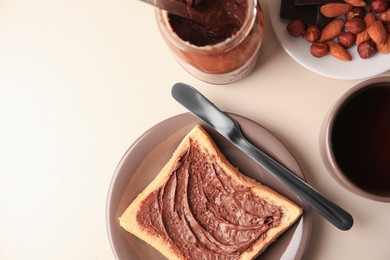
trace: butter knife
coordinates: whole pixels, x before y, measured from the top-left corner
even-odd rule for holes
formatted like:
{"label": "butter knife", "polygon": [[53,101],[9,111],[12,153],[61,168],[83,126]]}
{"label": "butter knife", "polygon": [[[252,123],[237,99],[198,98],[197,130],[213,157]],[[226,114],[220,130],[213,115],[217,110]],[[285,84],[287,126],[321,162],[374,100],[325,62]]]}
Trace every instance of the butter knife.
{"label": "butter knife", "polygon": [[143,2],[154,6],[160,9],[162,9],[170,13],[193,21],[199,24],[204,26],[208,26],[212,25],[212,22],[209,16],[205,14],[203,14],[199,12],[194,8],[190,8],[186,2],[179,1],[173,0],[140,0]]}
{"label": "butter knife", "polygon": [[171,93],[174,99],[227,139],[250,157],[277,179],[294,192],[297,196],[331,223],[338,228],[342,230],[349,230],[353,225],[353,217],[345,210],[327,198],[297,176],[288,169],[254,146],[245,138],[237,122],[218,108],[210,101],[198,91],[194,88],[186,84],[180,83],[176,83],[172,88]]}

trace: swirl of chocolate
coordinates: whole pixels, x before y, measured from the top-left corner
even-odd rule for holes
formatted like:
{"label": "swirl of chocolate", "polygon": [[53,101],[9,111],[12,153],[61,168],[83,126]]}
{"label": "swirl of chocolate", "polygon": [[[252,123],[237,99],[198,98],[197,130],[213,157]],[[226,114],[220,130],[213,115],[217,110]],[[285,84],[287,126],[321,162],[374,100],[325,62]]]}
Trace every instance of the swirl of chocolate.
{"label": "swirl of chocolate", "polygon": [[246,16],[246,10],[247,0],[202,0],[186,0],[189,17],[194,10],[198,13],[202,15],[202,22],[198,23],[172,14],[169,15],[171,27],[179,37],[186,41],[198,46],[212,45],[221,42],[234,35],[241,28]]}
{"label": "swirl of chocolate", "polygon": [[187,259],[238,259],[240,254],[252,246],[255,242],[264,237],[267,230],[278,225],[282,214],[280,207],[271,205],[262,199],[255,196],[250,189],[236,183],[217,165],[214,158],[210,158],[193,144],[177,162],[167,182],[159,189],[149,195],[141,206],[137,219],[144,228],[165,239],[171,246]]}

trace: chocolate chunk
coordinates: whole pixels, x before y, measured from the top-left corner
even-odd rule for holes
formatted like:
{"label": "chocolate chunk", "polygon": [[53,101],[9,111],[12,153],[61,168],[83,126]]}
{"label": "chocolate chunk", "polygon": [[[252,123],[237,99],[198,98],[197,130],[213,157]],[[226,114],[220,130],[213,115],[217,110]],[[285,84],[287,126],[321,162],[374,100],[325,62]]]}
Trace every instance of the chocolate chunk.
{"label": "chocolate chunk", "polygon": [[294,0],[294,5],[302,6],[305,5],[323,5],[329,3],[345,3],[344,0]]}
{"label": "chocolate chunk", "polygon": [[318,6],[317,13],[317,21],[316,25],[320,28],[322,28],[326,25],[335,18],[329,18],[324,16],[320,11],[320,6]]}
{"label": "chocolate chunk", "polygon": [[280,17],[286,19],[290,20],[299,19],[307,25],[316,25],[320,28],[322,28],[328,23],[332,20],[332,18],[328,18],[324,16],[320,13],[320,5],[308,5],[298,6],[293,3],[297,0],[282,0],[281,3],[280,13]]}
{"label": "chocolate chunk", "polygon": [[318,8],[317,6],[295,6],[294,1],[296,0],[282,0],[281,2],[280,15],[281,18],[289,19],[290,20],[299,19],[306,24],[315,24],[316,22],[316,15]]}

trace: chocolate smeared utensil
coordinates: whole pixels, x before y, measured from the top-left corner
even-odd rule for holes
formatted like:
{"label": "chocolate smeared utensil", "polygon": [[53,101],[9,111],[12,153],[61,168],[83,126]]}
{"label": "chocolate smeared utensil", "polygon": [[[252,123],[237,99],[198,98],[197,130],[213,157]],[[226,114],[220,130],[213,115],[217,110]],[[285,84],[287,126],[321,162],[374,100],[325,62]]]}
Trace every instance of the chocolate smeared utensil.
{"label": "chocolate smeared utensil", "polygon": [[237,122],[218,108],[210,101],[198,91],[194,88],[188,85],[180,83],[176,83],[173,87],[171,92],[173,97],[177,101],[223,136],[233,144],[244,152],[277,179],[289,188],[308,205],[318,212],[331,223],[341,230],[349,230],[353,224],[353,218],[349,213],[320,193],[297,176],[288,169],[254,146],[245,138]]}
{"label": "chocolate smeared utensil", "polygon": [[149,4],[166,11],[169,13],[191,20],[201,25],[205,26],[210,27],[212,19],[206,19],[207,17],[203,14],[198,11],[194,8],[193,8],[199,1],[194,2],[190,0],[184,2],[177,0],[141,0],[141,1]]}

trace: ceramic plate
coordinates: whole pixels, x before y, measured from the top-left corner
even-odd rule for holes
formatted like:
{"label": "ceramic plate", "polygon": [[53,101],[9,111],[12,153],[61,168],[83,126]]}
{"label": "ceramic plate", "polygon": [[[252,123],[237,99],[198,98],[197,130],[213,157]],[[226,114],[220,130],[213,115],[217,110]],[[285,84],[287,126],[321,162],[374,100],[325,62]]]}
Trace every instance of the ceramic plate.
{"label": "ceramic plate", "polygon": [[295,38],[289,35],[286,29],[289,20],[283,19],[279,17],[279,14],[281,2],[280,0],[268,0],[270,20],[277,38],[285,51],[297,62],[306,68],[314,72],[327,77],[338,79],[347,79],[345,80],[361,79],[377,75],[390,70],[390,54],[385,55],[377,53],[369,59],[361,59],[358,54],[355,46],[350,48],[349,51],[353,59],[348,62],[338,60],[329,55],[321,58],[315,58],[310,53],[310,44],[301,37]]}
{"label": "ceramic plate", "polygon": [[[244,173],[277,191],[303,207],[304,211],[303,217],[273,243],[267,249],[258,259],[301,259],[306,248],[311,230],[311,210],[292,193],[247,156],[217,133],[202,123],[193,114],[185,113],[168,119],[156,125],[139,137],[127,151],[115,171],[109,190],[107,202],[107,228],[110,241],[116,259],[165,259],[158,251],[139,239],[123,230],[119,225],[118,218],[133,200],[155,177],[171,156],[173,152],[187,133],[197,124],[201,124],[207,131],[221,150],[232,164],[236,166]],[[239,122],[245,135],[253,144],[262,149],[296,173],[299,177],[305,178],[298,164],[292,155],[278,139],[263,127],[252,121],[237,115],[229,114]]]}

